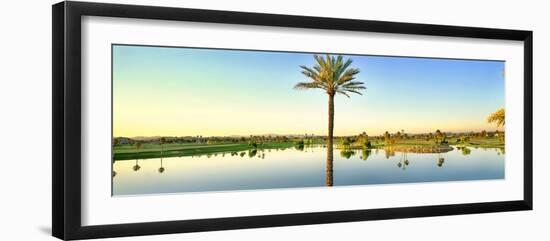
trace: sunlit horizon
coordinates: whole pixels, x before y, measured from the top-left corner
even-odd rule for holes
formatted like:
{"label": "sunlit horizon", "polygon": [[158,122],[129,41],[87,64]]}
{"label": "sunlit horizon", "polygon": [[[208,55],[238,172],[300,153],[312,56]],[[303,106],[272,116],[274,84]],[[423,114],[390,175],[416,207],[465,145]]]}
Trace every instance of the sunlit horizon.
{"label": "sunlit horizon", "polygon": [[[305,135],[326,136],[328,122],[327,95],[320,90],[294,90],[293,85],[306,79],[300,72],[299,65],[313,66],[313,53],[303,53],[205,49],[115,45],[113,51],[113,137],[195,136]],[[504,90],[504,61],[465,60],[402,57],[343,55],[354,60],[352,66],[360,69],[357,80],[364,82],[367,89],[362,91],[363,95],[353,95],[349,98],[338,94],[335,100],[335,136],[349,136],[365,132],[370,135],[381,135],[386,131],[393,133],[400,131],[411,134],[432,133],[438,129],[444,132],[503,131],[494,124],[486,123],[487,116],[505,105]]]}

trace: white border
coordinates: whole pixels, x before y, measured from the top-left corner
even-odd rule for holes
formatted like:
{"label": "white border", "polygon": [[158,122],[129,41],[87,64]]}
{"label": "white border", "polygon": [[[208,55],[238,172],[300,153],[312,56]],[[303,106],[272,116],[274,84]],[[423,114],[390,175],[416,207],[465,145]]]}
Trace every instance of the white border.
{"label": "white border", "polygon": [[[515,200],[523,199],[523,43],[519,41],[510,41],[370,33],[343,31],[254,26],[98,17],[82,17],[82,125],[83,129],[82,156],[82,225],[94,225],[256,215],[394,207]],[[111,43],[250,49],[364,54],[506,60],[506,145],[505,180],[357,186],[330,188],[311,188],[159,195],[149,195],[129,197],[111,197],[111,164],[110,160],[111,118],[111,66],[110,59]]]}

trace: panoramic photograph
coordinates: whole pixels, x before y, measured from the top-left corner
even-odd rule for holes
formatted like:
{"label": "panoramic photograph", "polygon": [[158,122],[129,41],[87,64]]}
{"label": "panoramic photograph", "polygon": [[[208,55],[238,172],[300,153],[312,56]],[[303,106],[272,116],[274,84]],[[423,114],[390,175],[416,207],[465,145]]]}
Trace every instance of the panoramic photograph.
{"label": "panoramic photograph", "polygon": [[345,53],[317,53],[154,46],[112,44],[112,196],[294,188],[336,188],[340,186],[499,180],[505,179],[505,62],[498,60],[479,60],[394,56],[364,55]]}

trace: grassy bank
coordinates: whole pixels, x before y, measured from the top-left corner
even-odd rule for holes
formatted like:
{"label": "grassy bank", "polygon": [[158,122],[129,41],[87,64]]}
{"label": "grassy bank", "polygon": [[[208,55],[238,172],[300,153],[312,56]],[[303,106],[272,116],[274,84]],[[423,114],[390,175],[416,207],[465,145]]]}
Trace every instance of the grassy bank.
{"label": "grassy bank", "polygon": [[[171,157],[189,156],[204,155],[218,153],[227,153],[238,152],[255,149],[280,149],[298,147],[305,145],[303,144],[289,141],[287,142],[272,142],[257,144],[254,146],[244,142],[236,143],[217,143],[213,144],[199,143],[186,143],[166,144],[162,145],[156,144],[143,144],[140,150],[136,150],[133,145],[118,145],[114,147],[114,160],[146,159],[150,158]],[[324,143],[320,140],[316,141],[306,142],[306,144],[319,144]]]}

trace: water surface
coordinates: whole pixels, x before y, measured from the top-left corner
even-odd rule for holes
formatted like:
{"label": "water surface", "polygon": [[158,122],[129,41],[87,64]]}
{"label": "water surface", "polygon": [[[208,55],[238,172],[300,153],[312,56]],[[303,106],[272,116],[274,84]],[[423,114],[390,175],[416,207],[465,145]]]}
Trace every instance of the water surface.
{"label": "water surface", "polygon": [[[261,150],[239,152],[236,156],[230,153],[194,156],[116,161],[113,165],[113,170],[116,174],[112,181],[113,195],[122,195],[191,192],[280,188],[313,187],[325,186],[326,175],[326,147],[314,146],[302,150],[294,148]],[[446,153],[409,153],[374,150],[366,151],[360,150],[344,151],[334,149],[333,186],[446,181],[504,179],[504,155],[500,149],[492,148],[478,148],[456,149]]]}

